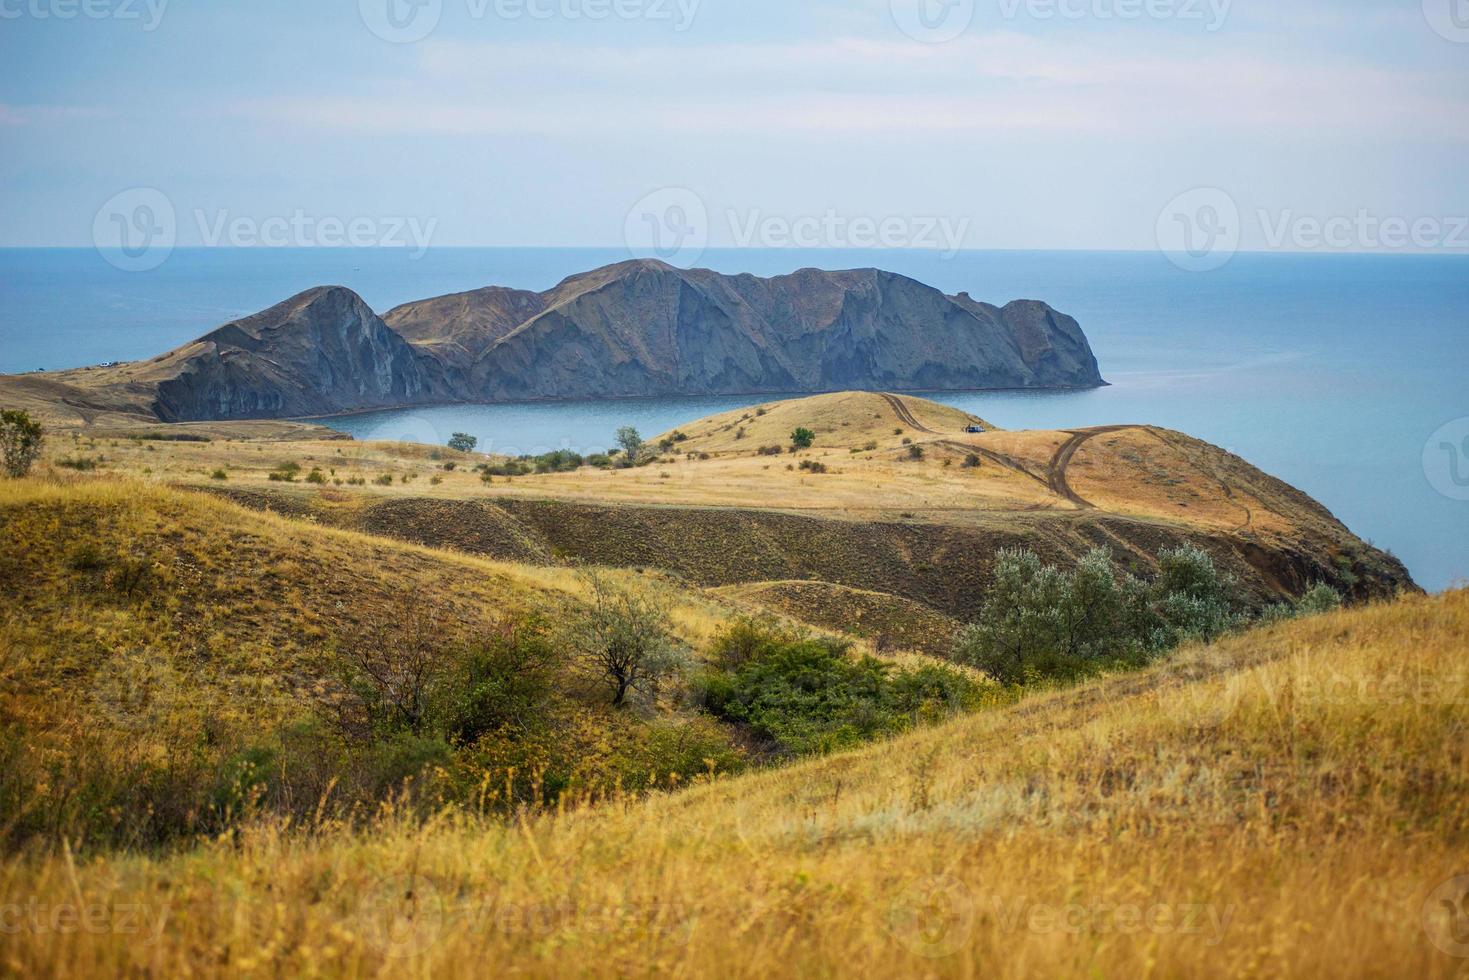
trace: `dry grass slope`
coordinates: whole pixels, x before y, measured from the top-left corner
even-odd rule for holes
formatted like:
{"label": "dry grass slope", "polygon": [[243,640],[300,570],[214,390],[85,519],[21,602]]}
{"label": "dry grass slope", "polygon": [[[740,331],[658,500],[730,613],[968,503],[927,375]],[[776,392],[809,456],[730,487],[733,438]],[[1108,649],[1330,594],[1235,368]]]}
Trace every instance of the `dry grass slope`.
{"label": "dry grass slope", "polygon": [[1458,976],[1464,964],[1435,945],[1452,940],[1433,890],[1465,869],[1469,825],[1465,653],[1469,646],[1469,593],[1459,592],[1300,621],[1183,653],[1167,666],[1025,701],[863,750],[621,807],[524,817],[503,826],[388,826],[380,834],[307,836],[266,828],[171,858],[115,857],[75,863],[65,854],[10,861],[0,868],[0,894],[43,908],[95,908],[94,928],[34,927],[4,938],[0,968],[23,976],[210,975],[476,976],[487,968],[521,976],[842,976],[957,976]]}

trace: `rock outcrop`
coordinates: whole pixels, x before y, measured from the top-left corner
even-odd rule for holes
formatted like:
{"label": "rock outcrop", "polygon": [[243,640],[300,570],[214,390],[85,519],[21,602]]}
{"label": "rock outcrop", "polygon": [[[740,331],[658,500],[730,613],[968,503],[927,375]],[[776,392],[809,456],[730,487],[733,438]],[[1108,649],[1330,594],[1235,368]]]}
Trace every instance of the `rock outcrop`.
{"label": "rock outcrop", "polygon": [[46,396],[70,413],[155,419],[169,422],[299,418],[431,403],[560,400],[687,394],[809,393],[838,390],[917,390],[1088,387],[1104,384],[1088,342],[1075,320],[1036,300],[1015,302],[1001,308],[943,292],[902,276],[873,269],[839,272],[807,270],[771,279],[676,268],[655,261],[632,261],[577,275],[542,293],[494,287],[407,304],[380,318],[353,291],[320,286],[150,361],[48,375]]}
{"label": "rock outcrop", "polygon": [[681,270],[655,261],[634,261],[573,277],[543,294],[491,289],[409,304],[388,312],[384,320],[410,341],[433,350],[468,399],[488,401],[680,394],[804,393],[837,390],[914,390],[1093,387],[1103,383],[1089,344],[1076,321],[1037,301],[1015,302],[1001,308],[975,301],[965,294],[953,298],[909,278],[873,269],[839,272],[808,269],[783,277],[727,276],[708,270]]}

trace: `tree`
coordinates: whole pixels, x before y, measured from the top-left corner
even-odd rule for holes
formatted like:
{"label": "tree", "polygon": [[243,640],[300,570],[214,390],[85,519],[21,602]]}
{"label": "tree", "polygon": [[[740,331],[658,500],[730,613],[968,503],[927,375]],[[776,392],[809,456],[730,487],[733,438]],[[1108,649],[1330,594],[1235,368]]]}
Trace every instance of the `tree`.
{"label": "tree", "polygon": [[804,427],[798,427],[792,434],[791,439],[793,446],[798,449],[807,449],[811,448],[815,441],[816,435],[812,430]]}
{"label": "tree", "polygon": [[423,734],[428,718],[431,692],[444,657],[441,623],[433,608],[404,598],[400,598],[390,609],[366,618],[341,642],[343,679],[356,700],[343,711],[338,723],[346,732],[368,739],[383,737],[405,730],[417,735]]}
{"label": "tree", "polygon": [[572,622],[568,638],[582,667],[595,681],[608,689],[613,707],[623,707],[634,691],[652,697],[656,696],[660,683],[678,667],[679,656],[668,635],[671,623],[667,606],[655,600],[614,586],[600,573],[589,571],[583,575],[593,594],[586,610]]}
{"label": "tree", "polygon": [[645,445],[643,439],[636,428],[631,426],[623,426],[617,430],[616,441],[628,458],[628,465],[636,465],[640,458]]}
{"label": "tree", "polygon": [[25,477],[39,456],[44,442],[44,429],[24,411],[0,410],[0,457],[7,475],[14,478]]}
{"label": "tree", "polygon": [[1157,577],[1149,583],[1116,570],[1107,549],[1094,549],[1070,572],[1044,564],[1028,550],[1001,552],[995,567],[994,582],[974,624],[959,633],[954,652],[955,658],[985,671],[1001,684],[1016,685],[1038,678],[1083,676],[1109,664],[1134,666],[1190,640],[1210,642],[1243,623],[1234,578],[1219,571],[1208,554],[1189,545],[1159,553]]}
{"label": "tree", "polygon": [[477,437],[464,433],[454,433],[448,442],[449,448],[462,453],[469,453],[474,451],[478,443]]}

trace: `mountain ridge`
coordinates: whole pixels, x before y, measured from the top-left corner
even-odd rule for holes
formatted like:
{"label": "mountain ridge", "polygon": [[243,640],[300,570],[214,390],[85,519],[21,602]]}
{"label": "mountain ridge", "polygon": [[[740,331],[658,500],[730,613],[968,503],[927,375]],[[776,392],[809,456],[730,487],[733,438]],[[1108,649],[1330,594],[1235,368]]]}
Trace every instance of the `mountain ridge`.
{"label": "mountain ridge", "polygon": [[[494,286],[402,304],[379,316],[354,291],[342,286],[317,286],[252,315],[224,324],[152,360],[48,375],[45,397],[79,414],[118,413],[146,421],[187,422],[306,418],[426,404],[564,401],[625,397],[823,392],[845,390],[961,390],[1095,387],[1105,384],[1081,325],[1039,300],[1019,300],[997,307],[876,268],[828,271],[809,268],[771,278],[678,268],[653,260],[634,260],[574,274],[542,293]],[[16,379],[0,379],[2,395]]]}

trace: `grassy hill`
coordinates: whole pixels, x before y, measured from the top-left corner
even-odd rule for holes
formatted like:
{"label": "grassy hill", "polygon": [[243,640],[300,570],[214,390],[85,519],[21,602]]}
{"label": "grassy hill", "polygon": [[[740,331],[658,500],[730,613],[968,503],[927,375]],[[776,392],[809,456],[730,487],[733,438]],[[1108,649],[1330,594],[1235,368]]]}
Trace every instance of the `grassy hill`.
{"label": "grassy hill", "polygon": [[[1312,499],[1220,449],[1176,432],[1150,427],[967,433],[980,419],[915,397],[847,392],[769,403],[692,422],[657,438],[646,466],[543,472],[482,476],[481,469],[508,461],[425,446],[316,440],[264,441],[222,432],[212,442],[163,442],[72,433],[52,439],[50,465],[207,490],[251,506],[343,528],[515,562],[550,564],[571,560],[626,567],[655,567],[708,587],[806,580],[921,603],[943,617],[971,617],[991,581],[991,557],[1001,548],[1026,547],[1059,564],[1073,563],[1094,547],[1109,547],[1120,564],[1146,575],[1161,549],[1197,543],[1243,582],[1259,605],[1297,595],[1320,580],[1361,601],[1414,588],[1402,564],[1358,538]],[[802,614],[862,635],[863,623],[831,618],[838,605],[816,603]],[[812,448],[793,452],[789,438],[798,427],[814,433]]]}
{"label": "grassy hill", "polygon": [[424,826],[389,818],[372,833],[261,827],[176,855],[73,858],[62,852],[0,864],[0,894],[33,897],[36,908],[95,908],[93,928],[39,926],[5,940],[0,960],[14,974],[468,976],[494,969],[525,976],[720,975],[865,975],[1456,976],[1463,971],[1445,907],[1469,842],[1469,769],[1465,758],[1469,592],[1317,616],[1193,649],[1154,669],[1047,694],[860,750],[620,806],[525,814],[502,824],[447,818]]}

